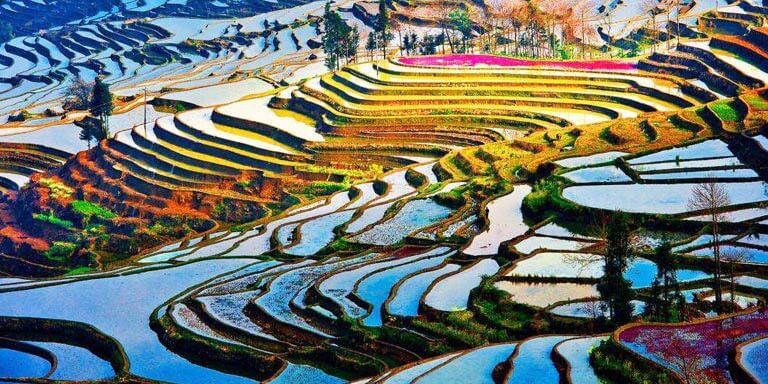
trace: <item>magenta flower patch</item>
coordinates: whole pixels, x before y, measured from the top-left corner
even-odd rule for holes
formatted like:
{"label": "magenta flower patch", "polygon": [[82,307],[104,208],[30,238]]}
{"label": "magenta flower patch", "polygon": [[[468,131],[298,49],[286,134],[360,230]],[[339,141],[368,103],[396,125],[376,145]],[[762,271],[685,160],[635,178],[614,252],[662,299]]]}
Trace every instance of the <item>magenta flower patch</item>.
{"label": "magenta flower patch", "polygon": [[543,67],[588,70],[605,71],[624,71],[636,69],[636,63],[627,61],[600,60],[596,61],[563,61],[529,60],[489,55],[457,54],[450,55],[421,56],[409,57],[403,57],[398,59],[399,63],[406,65],[423,66],[443,66],[447,67],[451,66],[464,67],[487,66],[510,67]]}
{"label": "magenta flower patch", "polygon": [[768,333],[768,312],[760,310],[754,312],[727,318],[715,319],[693,324],[683,324],[676,326],[666,326],[647,324],[641,324],[627,328],[619,334],[619,339],[622,344],[634,351],[680,374],[688,382],[734,382],[728,369],[730,355],[739,343],[755,338]]}

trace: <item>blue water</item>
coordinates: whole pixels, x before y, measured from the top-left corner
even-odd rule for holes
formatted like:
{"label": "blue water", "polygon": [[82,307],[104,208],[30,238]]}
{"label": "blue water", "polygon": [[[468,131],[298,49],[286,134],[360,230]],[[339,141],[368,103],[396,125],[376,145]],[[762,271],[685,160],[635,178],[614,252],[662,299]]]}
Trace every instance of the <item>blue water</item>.
{"label": "blue water", "polygon": [[409,384],[416,378],[438,366],[453,358],[459,354],[457,353],[442,356],[416,364],[393,375],[384,380],[383,383],[388,384]]}
{"label": "blue water", "polygon": [[[732,255],[743,255],[744,259],[741,261],[749,263],[766,264],[768,263],[768,251],[758,249],[729,245],[721,245],[720,248],[721,257],[726,260],[733,257]],[[690,252],[694,255],[709,258],[713,257],[713,250],[710,248],[705,248]]]}
{"label": "blue water", "polygon": [[[656,276],[657,270],[656,264],[649,260],[640,258],[636,258],[630,265],[628,269],[625,273],[625,278],[631,281],[633,288],[644,288],[651,287]],[[677,269],[677,276],[679,282],[687,282],[709,278],[710,275],[702,271],[681,269]]]}
{"label": "blue water", "polygon": [[0,294],[0,315],[62,319],[89,323],[105,333],[116,338],[123,346],[130,360],[132,373],[152,379],[172,382],[195,383],[241,383],[253,381],[241,377],[225,374],[215,370],[196,365],[166,349],[159,341],[157,335],[149,328],[148,323],[151,312],[166,300],[187,288],[223,273],[231,271],[253,262],[246,259],[227,259],[223,260],[208,260],[166,269],[149,271],[139,274],[81,281],[60,285]]}
{"label": "blue water", "polygon": [[399,281],[408,275],[419,271],[435,267],[444,261],[447,255],[423,260],[389,269],[383,271],[370,276],[360,282],[358,286],[357,293],[362,299],[372,305],[372,311],[362,320],[366,326],[377,327],[382,325],[381,308],[388,297],[392,288]]}
{"label": "blue water", "polygon": [[106,361],[96,356],[84,348],[72,346],[64,344],[44,342],[34,342],[31,343],[48,350],[55,354],[57,358],[57,367],[50,378],[56,380],[61,380],[80,381],[106,379],[110,378],[114,376],[114,371],[111,365]]}
{"label": "blue water", "polygon": [[[683,183],[679,184],[649,184],[589,185],[568,187],[563,190],[563,197],[577,204],[589,207],[611,210],[620,210],[633,213],[666,214],[675,214],[689,212],[687,205],[696,184]],[[732,205],[761,202],[768,200],[765,182],[742,182],[738,183],[726,183],[722,184],[729,194]]]}
{"label": "blue water", "polygon": [[559,375],[550,356],[555,344],[572,337],[568,336],[550,336],[548,337],[539,337],[523,342],[519,347],[518,355],[514,358],[512,372],[507,383],[511,384],[524,383],[555,383],[559,382]]}
{"label": "blue water", "polygon": [[44,376],[50,369],[50,363],[41,357],[14,350],[0,348],[0,377],[9,378],[15,378],[28,377],[35,378]]}
{"label": "blue water", "polygon": [[768,382],[768,365],[766,362],[766,356],[768,356],[768,338],[764,338],[750,343],[742,348],[742,357],[741,361],[744,367],[753,377],[757,378],[759,382]]}
{"label": "blue water", "polygon": [[388,220],[357,236],[353,240],[361,243],[379,245],[392,245],[397,243],[404,239],[408,234],[418,229],[435,223],[448,217],[453,211],[452,209],[439,204],[431,199],[420,199],[407,202],[400,211]]}
{"label": "blue water", "polygon": [[517,345],[516,343],[510,343],[506,344],[494,345],[473,350],[453,359],[446,364],[433,370],[414,382],[420,384],[441,384],[463,382],[463,383],[484,384],[495,384],[492,375],[494,369],[498,364],[507,359],[513,354]]}
{"label": "blue water", "polygon": [[721,157],[732,157],[733,153],[728,148],[727,144],[719,139],[714,139],[683,147],[678,147],[660,151],[655,153],[629,160],[628,163],[633,164],[664,161],[672,161],[678,158],[682,160]]}
{"label": "blue water", "polygon": [[332,376],[317,368],[306,365],[300,365],[289,363],[285,370],[276,378],[269,383],[272,384],[327,384],[343,384],[348,382],[345,380]]}
{"label": "blue water", "polygon": [[580,169],[563,174],[562,176],[576,183],[597,183],[630,182],[633,180],[622,171],[622,170],[615,166],[611,165],[612,166],[605,166]]}
{"label": "blue water", "polygon": [[556,348],[557,352],[569,363],[571,369],[569,375],[571,382],[576,382],[580,384],[599,384],[600,382],[589,362],[589,356],[592,349],[599,345],[602,341],[607,339],[607,336],[601,336],[599,337],[592,337],[582,338],[565,341]]}
{"label": "blue water", "polygon": [[399,286],[397,292],[393,298],[388,304],[388,312],[394,315],[403,316],[418,316],[419,301],[433,281],[449,273],[457,271],[460,267],[458,264],[448,264],[436,270],[423,273],[409,278]]}

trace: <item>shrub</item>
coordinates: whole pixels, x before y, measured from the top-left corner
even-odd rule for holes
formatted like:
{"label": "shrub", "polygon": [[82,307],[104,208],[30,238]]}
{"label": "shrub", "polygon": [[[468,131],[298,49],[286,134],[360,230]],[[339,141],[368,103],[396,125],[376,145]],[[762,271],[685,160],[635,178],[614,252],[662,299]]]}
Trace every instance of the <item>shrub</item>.
{"label": "shrub", "polygon": [[90,267],[84,266],[73,269],[65,274],[65,276],[74,276],[84,274],[95,271],[95,269]]}
{"label": "shrub", "polygon": [[381,180],[375,180],[373,183],[373,188],[377,195],[382,195],[387,192],[388,186],[387,182]]}
{"label": "shrub", "polygon": [[412,169],[408,169],[405,174],[405,178],[408,183],[412,186],[416,188],[420,188],[428,183],[427,177],[419,172]]}
{"label": "shrub", "polygon": [[456,345],[467,347],[474,347],[483,345],[492,342],[501,342],[509,339],[508,334],[503,330],[494,328],[479,322],[475,317],[474,313],[467,310],[448,313],[442,322],[431,322],[424,320],[414,320],[414,325],[438,335],[448,338]]}
{"label": "shrub", "polygon": [[77,245],[73,243],[67,242],[63,242],[57,241],[52,244],[48,251],[44,253],[44,256],[50,260],[58,262],[64,262],[68,260],[72,255],[76,249]]}
{"label": "shrub", "polygon": [[463,191],[453,190],[448,192],[442,193],[434,196],[433,199],[440,204],[452,208],[457,209],[461,207],[465,204],[465,200],[461,192]]}
{"label": "shrub", "polygon": [[527,208],[530,212],[537,213],[541,212],[547,209],[551,202],[551,198],[553,195],[558,193],[559,187],[556,181],[549,179],[544,180],[535,184],[531,193],[526,196],[523,201],[523,206]]}

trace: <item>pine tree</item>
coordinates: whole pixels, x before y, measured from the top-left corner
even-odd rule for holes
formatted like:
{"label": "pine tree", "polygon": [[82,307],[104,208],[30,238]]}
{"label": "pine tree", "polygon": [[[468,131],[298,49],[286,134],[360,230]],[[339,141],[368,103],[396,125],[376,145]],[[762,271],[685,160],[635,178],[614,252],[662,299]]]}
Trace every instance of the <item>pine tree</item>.
{"label": "pine tree", "polygon": [[351,30],[348,31],[349,37],[349,41],[347,49],[347,58],[355,62],[357,61],[357,54],[360,44],[360,34],[357,25],[354,25]]}
{"label": "pine tree", "polygon": [[338,68],[338,49],[340,37],[338,34],[338,27],[336,24],[336,18],[334,15],[335,12],[331,10],[331,5],[328,1],[325,6],[325,11],[323,19],[325,32],[322,38],[323,51],[324,51],[326,58],[325,57],[326,66],[333,70]]}
{"label": "pine tree", "polygon": [[82,125],[81,127],[80,125],[81,132],[80,130],[79,136],[80,140],[87,142],[88,149],[90,149],[91,145],[91,141],[94,139],[92,131],[89,125]]}
{"label": "pine tree", "polygon": [[97,78],[93,88],[93,95],[91,99],[90,113],[99,118],[99,130],[91,133],[96,140],[102,140],[109,137],[109,128],[108,119],[114,109],[113,97],[109,89],[109,85],[105,83],[99,78]]}
{"label": "pine tree", "polygon": [[369,54],[369,59],[373,61],[373,52],[377,49],[377,45],[376,34],[374,33],[369,33],[365,47]]}
{"label": "pine tree", "polygon": [[376,26],[377,28],[377,32],[379,33],[383,56],[386,57],[386,48],[388,43],[391,39],[391,35],[389,31],[389,26],[390,20],[389,11],[388,7],[387,0],[379,0],[379,11],[378,18]]}
{"label": "pine tree", "polygon": [[325,62],[327,67],[333,70],[338,69],[340,65],[340,59],[348,60],[356,55],[357,50],[359,46],[359,34],[356,27],[352,28],[345,22],[338,12],[331,10],[330,3],[326,3],[324,18],[324,25],[325,33],[322,38],[323,50],[326,56]]}
{"label": "pine tree", "polygon": [[668,241],[664,241],[656,250],[656,256],[657,274],[651,290],[651,298],[646,309],[646,313],[653,319],[660,322],[674,322],[680,320],[679,316],[680,308],[683,302],[677,277],[677,260],[672,253],[672,247]]}
{"label": "pine tree", "polygon": [[627,269],[632,253],[630,242],[631,233],[626,215],[618,211],[612,216],[607,229],[607,243],[605,255],[604,274],[597,286],[602,301],[613,321],[619,323],[625,323],[632,319],[634,308],[632,301],[635,296],[631,286],[631,282],[624,278],[623,274]]}

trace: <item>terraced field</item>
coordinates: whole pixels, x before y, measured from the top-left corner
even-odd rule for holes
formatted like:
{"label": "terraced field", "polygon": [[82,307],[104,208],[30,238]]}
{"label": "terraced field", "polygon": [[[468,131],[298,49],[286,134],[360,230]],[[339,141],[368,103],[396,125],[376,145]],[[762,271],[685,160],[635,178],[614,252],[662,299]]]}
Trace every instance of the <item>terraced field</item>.
{"label": "terraced field", "polygon": [[[685,381],[686,356],[693,356],[707,377],[729,382],[764,379],[765,310],[753,308],[768,296],[768,131],[767,63],[764,59],[765,28],[683,41],[677,50],[633,60],[549,63],[481,55],[397,57],[351,64],[332,72],[304,58],[317,49],[319,3],[234,21],[160,19],[68,28],[55,47],[81,53],[76,58],[24,69],[20,60],[2,70],[18,80],[37,71],[70,71],[85,64],[114,69],[106,79],[125,97],[154,86],[150,123],[138,123],[146,99],[120,100],[114,135],[86,151],[74,136],[48,134],[71,124],[71,116],[38,118],[6,127],[13,134],[0,151],[0,233],[14,251],[0,254],[0,360],[0,380],[324,383],[592,383],[622,380],[603,359],[607,359],[640,375],[651,371],[673,382]],[[597,286],[605,276],[606,218],[618,211],[630,214],[635,250],[623,274],[631,291],[634,322],[618,328]],[[653,249],[670,240],[687,321],[673,326],[645,323],[661,263]],[[717,221],[722,231],[717,244],[711,233],[712,215],[688,204],[695,185],[719,184],[730,197]],[[764,8],[744,1],[701,16],[698,31],[735,28],[729,20],[754,21]],[[129,243],[133,248],[101,252],[88,264],[72,268],[52,252],[77,235],[109,250]],[[712,311],[714,255],[724,256],[729,273],[725,298],[737,313],[722,318]],[[38,90],[29,76],[0,93],[27,95]],[[41,86],[52,93],[26,105],[45,108],[67,76]],[[7,43],[36,57],[27,62],[40,65],[27,37]],[[143,32],[147,40],[118,43]],[[125,66],[128,59],[137,63],[129,74]],[[188,39],[201,42],[191,53]],[[605,8],[621,13],[625,4]],[[9,95],[7,109],[19,105]]]}

